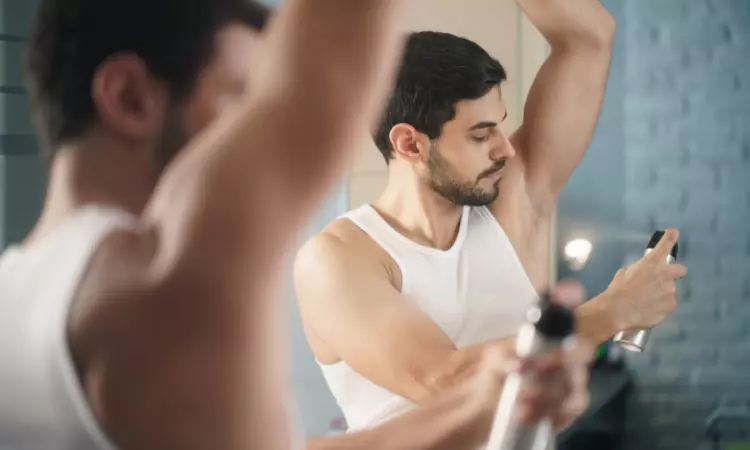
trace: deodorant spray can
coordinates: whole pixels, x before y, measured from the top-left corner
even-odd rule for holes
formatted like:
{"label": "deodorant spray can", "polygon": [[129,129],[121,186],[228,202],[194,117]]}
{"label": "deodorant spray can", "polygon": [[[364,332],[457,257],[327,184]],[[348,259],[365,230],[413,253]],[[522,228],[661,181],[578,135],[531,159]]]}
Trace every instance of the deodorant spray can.
{"label": "deodorant spray can", "polygon": [[[633,330],[624,330],[615,335],[613,342],[624,349],[633,352],[642,352],[645,350],[651,330],[649,329],[637,329]],[[657,230],[652,236],[645,251],[644,256],[648,255],[657,245],[666,232]],[[678,245],[677,242],[667,257],[667,261],[670,265],[676,262],[678,251]]]}
{"label": "deodorant spray can", "polygon": [[[524,425],[517,416],[516,407],[518,396],[525,383],[533,381],[535,373],[513,373],[507,378],[502,391],[486,450],[547,450],[550,443],[554,438],[554,432],[550,419],[544,419],[534,425]],[[568,309],[551,303],[549,296],[544,294],[536,305],[527,312],[526,322],[517,334],[516,351],[519,357],[526,357],[544,354],[562,348],[569,337],[573,334],[575,326],[574,313]]]}

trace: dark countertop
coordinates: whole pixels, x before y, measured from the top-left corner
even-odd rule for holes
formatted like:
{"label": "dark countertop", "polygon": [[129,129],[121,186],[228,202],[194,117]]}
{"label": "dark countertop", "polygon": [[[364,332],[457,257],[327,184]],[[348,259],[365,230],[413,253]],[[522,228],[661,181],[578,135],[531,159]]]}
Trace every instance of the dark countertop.
{"label": "dark countertop", "polygon": [[588,430],[592,428],[608,428],[606,423],[599,424],[595,422],[606,422],[604,411],[612,402],[625,397],[621,395],[633,387],[633,377],[627,368],[609,368],[605,366],[592,369],[589,382],[590,398],[590,405],[587,411],[572,425],[558,435],[558,445],[563,443],[579,432]]}

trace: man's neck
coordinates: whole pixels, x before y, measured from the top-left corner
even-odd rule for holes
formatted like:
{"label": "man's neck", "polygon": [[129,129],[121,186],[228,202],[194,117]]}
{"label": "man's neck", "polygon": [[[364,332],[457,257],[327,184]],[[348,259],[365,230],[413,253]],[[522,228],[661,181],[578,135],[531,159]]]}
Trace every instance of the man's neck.
{"label": "man's neck", "polygon": [[451,247],[456,238],[463,208],[448,200],[438,194],[415,176],[397,176],[391,171],[388,184],[384,192],[374,205],[380,214],[398,231],[410,239],[420,244],[445,250]]}
{"label": "man's neck", "polygon": [[155,180],[150,171],[149,161],[141,152],[116,148],[112,145],[98,144],[94,142],[87,142],[77,145],[70,145],[59,148],[52,159],[49,182],[43,212],[33,231],[27,241],[34,240],[55,228],[75,210],[85,205],[94,204],[117,208],[137,216],[141,214],[151,194]]}

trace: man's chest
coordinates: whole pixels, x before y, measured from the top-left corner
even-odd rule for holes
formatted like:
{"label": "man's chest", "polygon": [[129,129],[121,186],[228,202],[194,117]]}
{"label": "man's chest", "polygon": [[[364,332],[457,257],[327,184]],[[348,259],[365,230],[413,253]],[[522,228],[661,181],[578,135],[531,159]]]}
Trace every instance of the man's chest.
{"label": "man's chest", "polygon": [[517,254],[507,238],[491,227],[482,230],[475,227],[467,236],[460,252],[453,257],[437,258],[415,258],[411,267],[402,267],[403,293],[423,310],[459,345],[469,345],[489,339],[501,338],[515,333],[522,322],[528,308],[536,298],[536,292]]}

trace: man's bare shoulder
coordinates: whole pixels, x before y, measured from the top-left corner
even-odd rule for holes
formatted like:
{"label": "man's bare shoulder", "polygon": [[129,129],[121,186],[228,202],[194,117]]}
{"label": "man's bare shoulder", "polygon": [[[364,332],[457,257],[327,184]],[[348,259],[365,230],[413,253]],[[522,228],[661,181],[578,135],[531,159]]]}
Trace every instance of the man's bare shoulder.
{"label": "man's bare shoulder", "polygon": [[295,261],[295,277],[299,284],[304,284],[304,280],[310,277],[334,276],[343,271],[350,274],[385,277],[392,283],[400,283],[400,275],[395,262],[385,250],[376,243],[373,239],[350,220],[346,218],[339,218],[329,224],[319,233],[308,240],[298,251]]}
{"label": "man's bare shoulder", "polygon": [[316,331],[320,327],[326,327],[331,314],[321,315],[321,304],[337,304],[365,301],[367,297],[363,295],[350,295],[353,289],[357,294],[363,281],[379,277],[387,283],[388,272],[383,270],[381,249],[369,236],[348,219],[340,218],[330,223],[319,233],[308,240],[297,253],[294,266],[294,284],[307,339],[317,359],[327,364],[334,364],[341,360],[336,351],[324,341]]}
{"label": "man's bare shoulder", "polygon": [[[122,315],[111,312],[115,308],[122,312],[136,306],[156,284],[149,270],[152,265],[157,246],[155,237],[149,232],[129,230],[116,230],[107,235],[94,252],[82,277],[79,282],[71,307],[68,326],[73,346],[79,341],[97,340],[101,338],[96,330],[109,329],[111,319]],[[94,336],[89,333],[98,334]]]}
{"label": "man's bare shoulder", "polygon": [[339,218],[329,224],[319,233],[308,240],[301,248],[297,256],[297,260],[309,258],[326,262],[345,261],[353,258],[364,261],[377,262],[381,259],[383,251],[368,235],[347,218]]}

